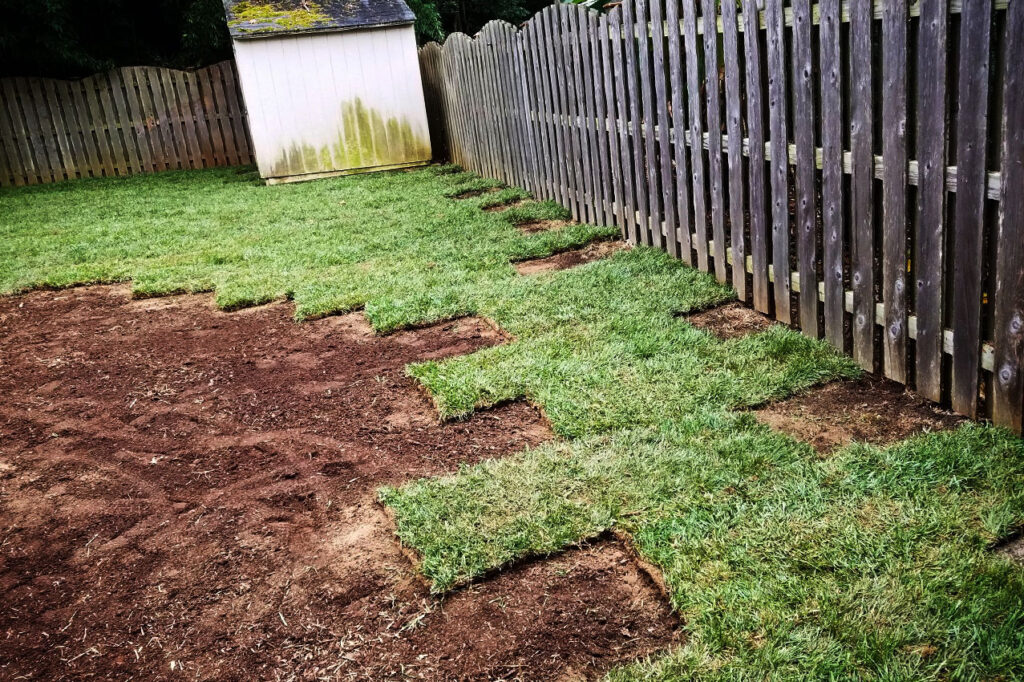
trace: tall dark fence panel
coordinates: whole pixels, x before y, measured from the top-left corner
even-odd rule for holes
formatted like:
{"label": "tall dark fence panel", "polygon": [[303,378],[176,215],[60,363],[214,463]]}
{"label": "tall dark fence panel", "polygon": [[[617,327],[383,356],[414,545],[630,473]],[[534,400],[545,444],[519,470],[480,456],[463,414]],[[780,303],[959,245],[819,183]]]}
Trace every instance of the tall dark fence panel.
{"label": "tall dark fence panel", "polygon": [[657,246],[729,283],[753,307],[849,353],[865,368],[879,372],[971,417],[983,416],[1021,432],[1024,400],[1024,11],[1024,0],[928,0],[923,2],[828,0],[625,0],[606,15],[568,4],[549,6],[519,29],[494,21],[473,39],[459,34],[420,50],[435,131],[456,163],[565,204],[579,220],[617,225],[630,242]]}

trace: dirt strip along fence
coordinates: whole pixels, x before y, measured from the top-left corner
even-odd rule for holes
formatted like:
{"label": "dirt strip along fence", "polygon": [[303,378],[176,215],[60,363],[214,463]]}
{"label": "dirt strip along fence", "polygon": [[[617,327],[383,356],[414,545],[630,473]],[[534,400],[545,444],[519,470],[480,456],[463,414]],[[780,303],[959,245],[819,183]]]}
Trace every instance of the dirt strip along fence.
{"label": "dirt strip along fence", "polygon": [[654,245],[734,286],[742,300],[815,338],[825,338],[869,370],[878,371],[967,416],[983,416],[1021,432],[1024,397],[1024,145],[1024,0],[927,0],[921,3],[793,0],[626,0],[605,15],[572,4],[547,7],[519,29],[494,21],[473,39],[459,33],[420,50],[436,135],[444,138],[452,160],[468,169],[528,188],[538,197],[560,201],[580,220],[619,226],[630,242]]}
{"label": "dirt strip along fence", "polygon": [[254,161],[234,62],[226,61],[200,69],[183,71],[154,67],[124,67],[75,81],[17,77],[0,79],[0,186],[27,185],[88,177],[108,177],[167,170],[248,164]]}

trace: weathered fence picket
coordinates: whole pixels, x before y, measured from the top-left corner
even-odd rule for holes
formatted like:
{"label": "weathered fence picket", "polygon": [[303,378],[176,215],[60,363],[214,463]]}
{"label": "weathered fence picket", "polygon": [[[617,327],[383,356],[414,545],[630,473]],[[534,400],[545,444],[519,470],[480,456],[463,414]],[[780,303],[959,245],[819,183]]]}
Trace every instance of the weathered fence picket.
{"label": "weathered fence picket", "polygon": [[252,163],[252,157],[244,111],[231,61],[188,72],[152,67],[124,67],[76,81],[27,78],[0,78],[0,186],[45,183],[85,177],[120,176],[171,169],[198,168]]}
{"label": "weathered fence picket", "polygon": [[[1020,431],[1024,399],[1024,93],[1017,58],[1024,48],[1024,0],[939,0],[916,3],[840,0],[625,0],[607,14],[568,5],[549,6],[519,29],[490,23],[475,40],[459,35],[421,50],[427,93],[453,160],[467,168],[528,187],[538,196],[562,202],[579,219],[616,224],[630,242],[655,245],[731,284],[752,306],[852,354],[856,361],[971,416],[990,415],[996,422]],[[83,142],[51,134],[46,146],[33,144],[31,172],[38,179],[54,172],[52,161]],[[3,168],[21,157],[19,138],[10,131],[28,120],[19,108],[16,121],[0,109]]]}

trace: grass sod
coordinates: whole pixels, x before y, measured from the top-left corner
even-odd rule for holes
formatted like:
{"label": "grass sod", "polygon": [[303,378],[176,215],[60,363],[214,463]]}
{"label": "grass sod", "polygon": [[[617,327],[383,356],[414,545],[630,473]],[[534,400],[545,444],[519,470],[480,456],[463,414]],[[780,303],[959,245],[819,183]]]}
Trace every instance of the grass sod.
{"label": "grass sod", "polygon": [[[567,216],[565,210],[549,202],[526,202],[512,216],[482,213],[478,205],[490,195],[457,202],[445,196],[468,187],[493,186],[497,183],[442,167],[408,172],[360,175],[341,180],[263,187],[251,171],[232,169],[173,172],[116,179],[93,179],[38,187],[0,189],[0,295],[40,288],[131,280],[136,296],[214,291],[220,308],[235,309],[283,298],[294,298],[298,320],[362,307],[378,330],[385,331],[469,313],[478,290],[503,287],[517,276],[509,263],[580,246],[595,239],[617,236],[615,229],[582,225],[526,236],[514,228],[513,221]],[[521,197],[521,190],[501,190],[511,197]]]}
{"label": "grass sod", "polygon": [[[218,304],[229,310],[284,297],[295,299],[297,319],[364,307],[380,332],[470,313],[489,316],[514,336],[513,342],[468,356],[409,367],[449,417],[522,396],[543,407],[559,433],[576,439],[382,494],[396,514],[402,539],[423,554],[424,569],[441,590],[531,554],[548,554],[611,526],[630,533],[640,551],[663,568],[690,633],[686,647],[665,658],[612,673],[617,678],[864,676],[883,679],[1020,676],[1021,570],[987,553],[986,544],[1021,525],[1021,460],[1020,443],[999,431],[973,427],[883,450],[853,446],[826,460],[731,409],[787,396],[813,383],[856,374],[855,368],[822,345],[783,328],[724,343],[693,328],[675,315],[729,300],[731,292],[656,250],[640,248],[567,272],[520,278],[509,264],[615,235],[615,230],[578,225],[525,237],[511,223],[567,217],[555,204],[527,201],[503,213],[482,213],[481,206],[523,197],[512,187],[453,202],[449,195],[497,184],[448,168],[371,175],[265,188],[233,168],[0,190],[0,292],[130,279],[139,296],[213,290]],[[950,474],[934,486],[933,473]]]}
{"label": "grass sod", "polygon": [[675,605],[686,623],[688,643],[671,654],[614,671],[610,680],[698,679],[1017,679],[1024,670],[1024,571],[990,549],[1024,519],[1024,445],[1006,432],[974,425],[917,438],[889,448],[854,445],[829,458],[816,457],[809,447],[766,429],[748,414],[711,411],[662,425],[547,445],[521,455],[468,468],[457,475],[385,490],[381,498],[395,511],[402,540],[422,553],[422,568],[438,589],[448,589],[524,556],[548,554],[613,527],[630,534],[640,554],[662,568]]}

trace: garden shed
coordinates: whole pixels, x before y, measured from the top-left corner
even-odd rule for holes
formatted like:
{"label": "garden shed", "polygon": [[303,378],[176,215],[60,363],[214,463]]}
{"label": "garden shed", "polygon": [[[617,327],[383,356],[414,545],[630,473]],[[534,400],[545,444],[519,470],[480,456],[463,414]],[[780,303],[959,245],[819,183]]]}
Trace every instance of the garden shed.
{"label": "garden shed", "polygon": [[262,177],[273,183],[419,165],[430,161],[431,149],[413,25],[415,17],[403,0],[225,0],[225,8],[257,163]]}

